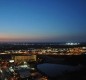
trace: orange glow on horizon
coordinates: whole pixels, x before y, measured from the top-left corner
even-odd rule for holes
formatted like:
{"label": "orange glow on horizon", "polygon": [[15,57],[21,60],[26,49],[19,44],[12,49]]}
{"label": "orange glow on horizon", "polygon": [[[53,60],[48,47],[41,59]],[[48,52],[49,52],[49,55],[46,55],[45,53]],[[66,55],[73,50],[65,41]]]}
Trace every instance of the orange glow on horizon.
{"label": "orange glow on horizon", "polygon": [[18,42],[16,41],[20,42],[25,41],[34,42],[38,42],[42,41],[40,42],[49,41],[53,39],[53,37],[46,36],[42,36],[32,35],[24,36],[26,35],[17,35],[9,34],[11,35],[7,34],[0,34],[0,42]]}

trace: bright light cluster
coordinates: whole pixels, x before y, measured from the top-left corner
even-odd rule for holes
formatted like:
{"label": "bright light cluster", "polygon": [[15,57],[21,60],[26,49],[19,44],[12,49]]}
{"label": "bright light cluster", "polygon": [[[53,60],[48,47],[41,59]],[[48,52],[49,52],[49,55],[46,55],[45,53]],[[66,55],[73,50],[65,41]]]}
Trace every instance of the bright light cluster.
{"label": "bright light cluster", "polygon": [[66,43],[66,45],[79,45],[81,43]]}

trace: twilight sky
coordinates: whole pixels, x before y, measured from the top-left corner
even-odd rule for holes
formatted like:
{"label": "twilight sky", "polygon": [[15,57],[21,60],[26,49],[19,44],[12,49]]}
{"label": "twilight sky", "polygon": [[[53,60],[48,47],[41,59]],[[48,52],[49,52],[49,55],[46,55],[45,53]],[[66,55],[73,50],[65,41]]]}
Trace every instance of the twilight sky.
{"label": "twilight sky", "polygon": [[23,41],[38,42],[38,41],[42,42],[49,41],[53,42],[66,41],[86,41],[86,0],[0,0],[0,41]]}

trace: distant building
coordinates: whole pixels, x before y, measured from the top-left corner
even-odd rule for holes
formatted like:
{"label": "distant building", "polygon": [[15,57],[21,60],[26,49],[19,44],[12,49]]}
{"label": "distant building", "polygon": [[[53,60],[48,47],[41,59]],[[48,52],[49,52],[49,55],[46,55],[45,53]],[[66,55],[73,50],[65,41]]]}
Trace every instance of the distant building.
{"label": "distant building", "polygon": [[36,55],[32,55],[24,54],[0,54],[0,58],[1,60],[5,60],[9,61],[10,60],[14,60],[14,62],[21,61],[36,61]]}
{"label": "distant building", "polygon": [[15,62],[20,61],[36,61],[36,55],[14,55],[12,58]]}

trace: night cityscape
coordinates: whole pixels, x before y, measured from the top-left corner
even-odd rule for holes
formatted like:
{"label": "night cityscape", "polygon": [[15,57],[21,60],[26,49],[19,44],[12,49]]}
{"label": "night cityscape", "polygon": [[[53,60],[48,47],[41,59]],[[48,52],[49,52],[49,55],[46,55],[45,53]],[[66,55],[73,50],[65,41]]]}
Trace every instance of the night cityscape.
{"label": "night cityscape", "polygon": [[[86,43],[34,43],[20,42],[22,43],[14,42],[15,43],[9,42],[11,43],[0,43],[0,76],[1,80],[63,80],[63,77],[66,80],[71,80],[75,78],[74,76],[76,76],[77,80],[78,78],[81,79],[85,80],[86,78],[85,79],[86,66],[85,68],[86,62]],[[49,73],[49,71],[50,69],[52,71],[50,71],[52,73]],[[48,70],[48,69],[46,68],[51,68]],[[80,75],[81,77],[77,76]],[[54,67],[55,69],[55,71],[54,71]],[[59,70],[60,69],[62,70]],[[71,77],[68,77],[69,76]]]}
{"label": "night cityscape", "polygon": [[86,0],[0,0],[0,80],[86,80]]}

